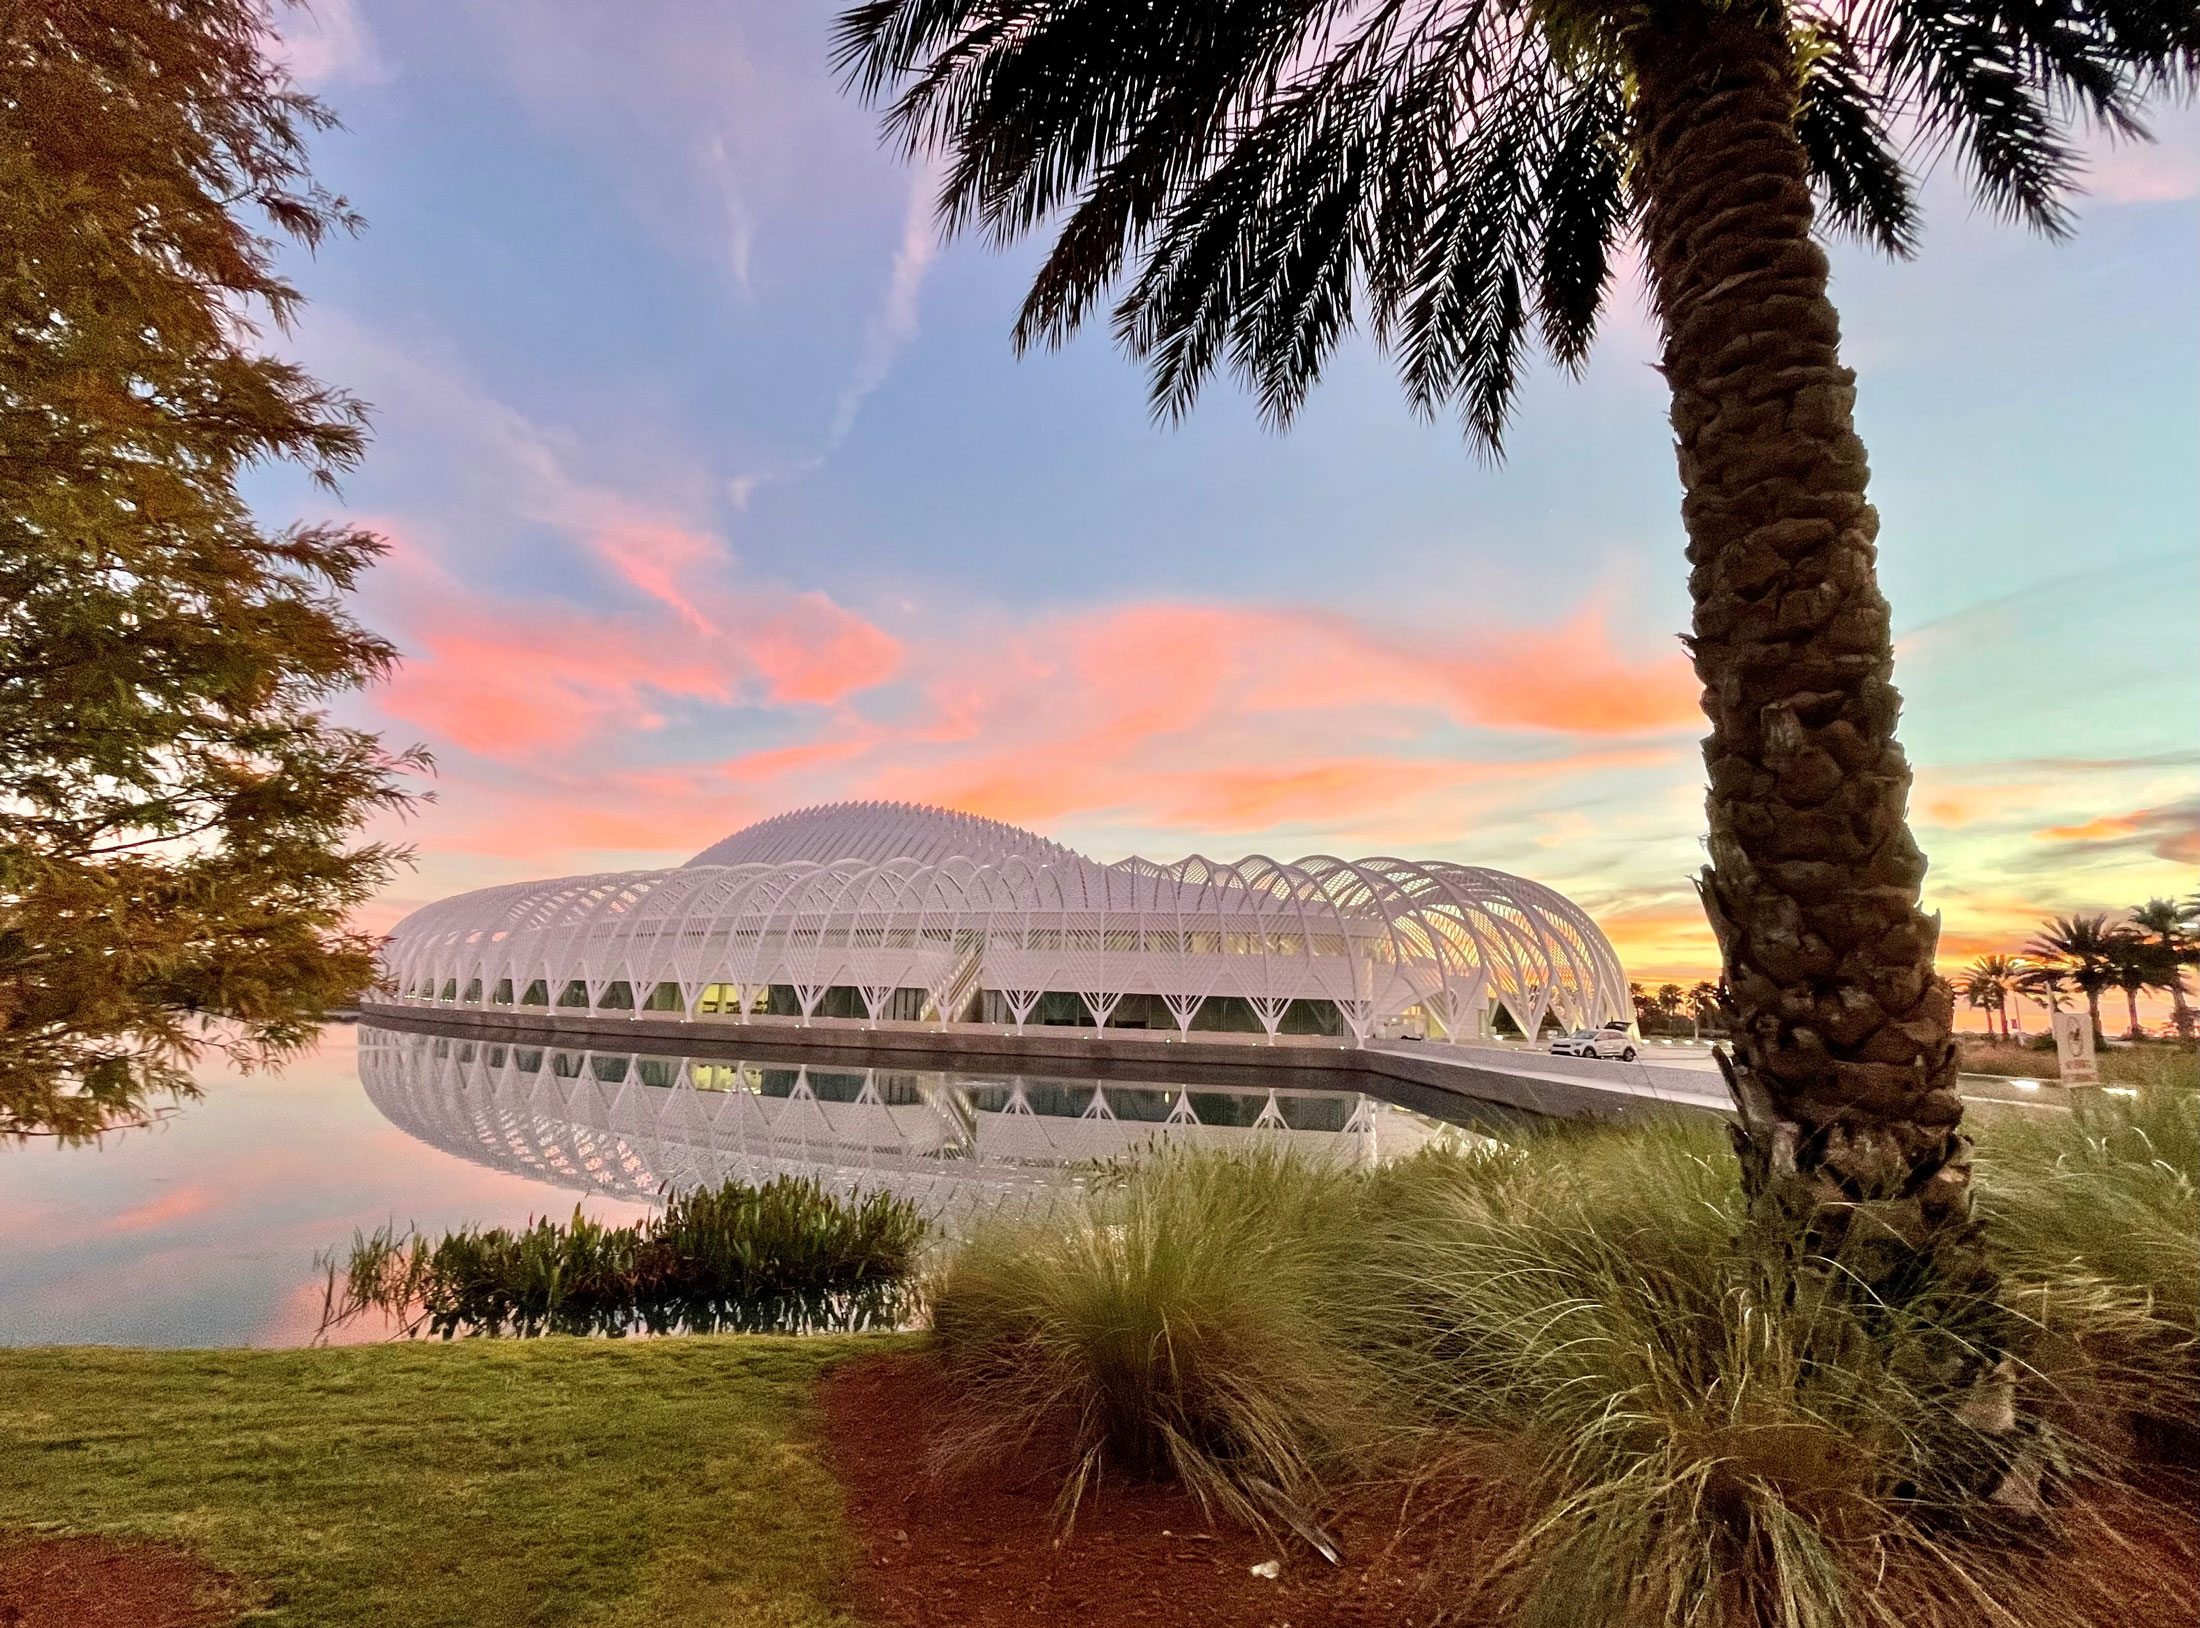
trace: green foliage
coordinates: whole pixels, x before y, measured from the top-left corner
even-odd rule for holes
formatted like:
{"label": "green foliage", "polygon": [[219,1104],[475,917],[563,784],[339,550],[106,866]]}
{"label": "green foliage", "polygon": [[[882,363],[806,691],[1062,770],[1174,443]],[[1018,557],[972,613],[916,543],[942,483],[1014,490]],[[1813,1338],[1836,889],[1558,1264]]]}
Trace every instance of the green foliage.
{"label": "green foliage", "polygon": [[266,57],[268,13],[260,0],[115,0],[8,7],[0,24],[0,1134],[84,1137],[143,1116],[162,1094],[189,1095],[188,1061],[210,1043],[247,1065],[274,1060],[308,1041],[321,1014],[371,981],[373,941],[345,928],[348,912],[382,884],[401,852],[356,838],[363,820],[406,802],[396,777],[417,755],[392,758],[371,735],[329,722],[326,701],[386,672],[394,651],[347,618],[342,599],[382,546],[366,532],[336,525],[264,530],[236,490],[246,468],[286,460],[329,483],[364,447],[360,404],[255,348],[254,320],[287,321],[298,296],[275,272],[276,241],[245,218],[309,247],[354,218],[306,174],[304,137],[332,120]]}
{"label": "green foliage", "polygon": [[756,1187],[737,1182],[671,1196],[662,1213],[632,1226],[606,1226],[576,1211],[567,1224],[538,1219],[522,1230],[465,1228],[434,1241],[390,1228],[356,1238],[343,1264],[327,1262],[324,1331],[379,1309],[411,1332],[426,1330],[447,1339],[460,1334],[518,1335],[737,1330],[798,1332],[894,1325],[911,1310],[904,1284],[929,1229],[914,1204],[881,1189],[844,1201],[813,1178],[782,1176]]}
{"label": "green foliage", "polygon": [[1311,1490],[1374,1440],[1370,1398],[1376,1375],[1335,1336],[1336,1270],[1349,1253],[1352,1181],[1341,1173],[1272,1153],[1230,1156],[1179,1150],[1110,1174],[1077,1203],[1049,1215],[984,1224],[956,1250],[933,1290],[936,1348],[962,1402],[955,1449],[974,1458],[1036,1445],[1060,1450],[1067,1464],[1061,1509],[1068,1520],[1104,1471],[1178,1479],[1209,1508],[1255,1524],[1303,1524]]}
{"label": "green foliage", "polygon": [[[2195,1099],[2147,1097],[2088,1116],[2014,1116],[1991,1123],[1980,1169],[2007,1294],[2001,1305],[1914,1285],[1899,1307],[1876,1301],[1835,1270],[1806,1269],[1751,1223],[1724,1131],[1711,1123],[1549,1131],[1505,1145],[1436,1149],[1372,1173],[1312,1169],[1276,1155],[1167,1157],[1129,1171],[1074,1209],[979,1236],[945,1267],[934,1310],[943,1361],[967,1403],[966,1451],[1066,1441],[1065,1502],[1073,1504],[1105,1468],[1177,1475],[1220,1511],[1272,1522],[1259,1488],[1289,1488],[1289,1514],[1320,1510],[1325,1490],[1387,1472],[1485,1504],[1519,1534],[1499,1564],[1450,1581],[1447,1610],[1535,1627],[1724,1628],[2120,1622],[2115,1577],[2060,1558],[2058,1527],[2098,1532],[2089,1507],[2106,1496],[2143,1511],[2127,1422],[2133,1414],[2177,1425],[2192,1415]],[[1982,1347],[2016,1355],[1981,1387],[1967,1358]]]}
{"label": "green foliage", "polygon": [[95,1532],[179,1543],[240,1576],[281,1628],[539,1628],[648,1623],[653,1628],[848,1628],[843,1600],[852,1548],[815,1429],[813,1390],[821,1371],[858,1348],[854,1340],[679,1339],[631,1342],[554,1340],[294,1351],[0,1350],[0,1527]]}

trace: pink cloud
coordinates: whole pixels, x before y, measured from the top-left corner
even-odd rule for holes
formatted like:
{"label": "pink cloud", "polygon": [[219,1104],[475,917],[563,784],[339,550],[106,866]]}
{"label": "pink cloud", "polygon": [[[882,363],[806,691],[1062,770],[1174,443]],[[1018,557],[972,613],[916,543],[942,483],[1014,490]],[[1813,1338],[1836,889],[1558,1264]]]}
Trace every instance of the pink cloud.
{"label": "pink cloud", "polygon": [[[416,657],[384,697],[390,713],[504,767],[499,778],[445,776],[444,803],[415,835],[422,843],[539,862],[691,852],[749,819],[802,803],[854,796],[918,799],[1041,827],[1103,814],[1130,826],[1218,835],[1284,828],[1369,831],[1380,844],[1414,831],[1454,836],[1470,808],[1488,813],[1594,775],[1664,769],[1688,755],[1670,733],[1695,721],[1695,683],[1681,654],[1628,649],[1596,602],[1546,626],[1494,628],[1485,616],[1461,639],[1305,607],[1232,607],[1157,599],[1015,623],[933,624],[899,639],[822,595],[698,581],[691,595],[710,631],[699,631],[664,602],[617,614],[492,606],[425,579],[408,597]],[[649,739],[679,705],[776,710],[796,737],[781,744],[669,765]]]}
{"label": "pink cloud", "polygon": [[2086,191],[2110,204],[2142,204],[2176,202],[2200,196],[2200,150],[2195,150],[2189,118],[2160,142],[2122,142],[2099,152],[2092,159],[2085,180]]}
{"label": "pink cloud", "polygon": [[146,1202],[108,1217],[95,1229],[102,1235],[117,1235],[160,1230],[176,1223],[213,1212],[222,1206],[222,1198],[208,1187],[195,1183],[177,1187]]}
{"label": "pink cloud", "polygon": [[432,745],[453,744],[492,760],[530,762],[611,736],[661,728],[666,702],[827,706],[894,676],[902,649],[890,635],[824,595],[728,582],[723,571],[689,593],[681,587],[681,571],[721,554],[673,528],[619,534],[657,538],[656,552],[625,556],[628,578],[653,589],[655,605],[588,613],[558,602],[495,600],[466,588],[386,523],[376,524],[396,542],[381,585],[406,661],[377,699],[381,711],[430,733]]}
{"label": "pink cloud", "polygon": [[1131,808],[1171,826],[1253,830],[1284,820],[1316,821],[1393,800],[1404,790],[1519,774],[1519,751],[1435,752],[1434,735],[1449,729],[1488,730],[1548,743],[1528,752],[1526,770],[1550,779],[1594,741],[1642,738],[1694,723],[1696,686],[1681,655],[1639,656],[1620,650],[1596,605],[1548,628],[1482,629],[1449,650],[1430,634],[1303,608],[1236,608],[1160,601],[1128,604],[1039,623],[1006,636],[913,655],[934,712],[924,724],[881,750],[863,788],[874,795],[912,794],[1012,820],[1043,820],[1092,809]]}

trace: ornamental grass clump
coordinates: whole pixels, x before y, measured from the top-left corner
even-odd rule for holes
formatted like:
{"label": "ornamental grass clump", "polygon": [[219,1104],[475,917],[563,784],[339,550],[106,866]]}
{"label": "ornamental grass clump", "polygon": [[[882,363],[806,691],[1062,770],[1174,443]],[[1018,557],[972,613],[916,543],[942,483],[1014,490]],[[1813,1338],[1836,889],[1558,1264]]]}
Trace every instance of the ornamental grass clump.
{"label": "ornamental grass clump", "polygon": [[[2043,1331],[2041,1367],[2083,1367],[2086,1383],[2053,1388],[2046,1404],[2065,1424],[2132,1451],[2181,1450],[2188,1459],[2200,1441],[2200,1091],[2171,1085],[2142,1087],[2131,1098],[2105,1094],[2067,1114],[2008,1114],[1989,1122],[1980,1135],[1981,1209],[2006,1279],[2006,1298]],[[2137,1441],[2123,1441],[2127,1427],[2136,1427]]]}
{"label": "ornamental grass clump", "polygon": [[758,1186],[735,1182],[670,1196],[661,1214],[624,1228],[591,1221],[577,1208],[568,1223],[537,1219],[521,1230],[465,1228],[434,1241],[393,1227],[357,1237],[343,1262],[328,1261],[323,1331],[379,1309],[407,1333],[517,1335],[733,1330],[798,1332],[897,1324],[914,1308],[907,1281],[929,1229],[914,1204],[880,1189],[843,1200],[814,1179],[783,1176]]}
{"label": "ornamental grass clump", "polygon": [[1239,1155],[1177,1150],[1104,1172],[1077,1201],[1048,1214],[981,1225],[953,1255],[933,1288],[932,1314],[939,1356],[959,1402],[951,1452],[967,1460],[1038,1450],[1058,1455],[1065,1471],[1059,1512],[1067,1523],[1104,1473],[1179,1481],[1210,1511],[1270,1529],[1280,1522],[1323,1544],[1306,1511],[1321,1482],[1374,1443],[1379,1375],[1337,1336],[1335,1311],[1347,1292],[1340,1279],[1350,1259],[1355,1180],[1347,1173],[1265,1149]]}
{"label": "ornamental grass clump", "polygon": [[[1556,1133],[1469,1155],[1433,1154],[1380,1174],[1358,1335],[1425,1420],[1427,1462],[1449,1464],[1460,1487],[1517,1523],[1518,1537],[1496,1567],[1460,1583],[1460,1609],[1493,1611],[1520,1628],[1733,1628],[2095,1623],[2117,1621],[2117,1581],[2098,1563],[2063,1554],[2062,1505],[2093,1542],[2105,1533],[2089,1505],[2133,1496],[2110,1485],[2119,1467],[2017,1403],[2049,1388],[2094,1411],[2102,1405],[2100,1369],[2062,1344],[2049,1367],[2031,1360],[2046,1341],[2015,1309],[1918,1295],[1901,1308],[1877,1300],[1836,1262],[1804,1261],[1748,1224],[1731,1154],[1718,1127],[1673,1125],[1618,1133]],[[1990,1384],[1961,1379],[1970,1342],[1991,1330],[2021,1355]],[[2105,1315],[2089,1302],[2066,1298],[2066,1325]]]}

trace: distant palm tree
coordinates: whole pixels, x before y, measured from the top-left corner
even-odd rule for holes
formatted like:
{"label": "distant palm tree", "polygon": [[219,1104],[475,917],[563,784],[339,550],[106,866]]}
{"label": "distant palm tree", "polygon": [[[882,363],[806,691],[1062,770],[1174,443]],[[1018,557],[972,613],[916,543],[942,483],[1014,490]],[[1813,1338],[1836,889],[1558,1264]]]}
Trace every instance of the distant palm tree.
{"label": "distant palm tree", "polygon": [[1715,1025],[1714,1021],[1721,1016],[1724,996],[1720,986],[1708,981],[1699,981],[1690,988],[1687,995],[1687,1008],[1699,1039]]}
{"label": "distant palm tree", "polygon": [[2104,912],[2048,919],[2027,948],[2027,954],[2056,968],[2067,982],[2085,996],[2090,1021],[2096,1044],[2104,1038],[2099,1004],[2102,993],[2117,984],[2116,968],[2121,950],[2118,929]]}
{"label": "distant palm tree", "polygon": [[1676,983],[1667,983],[1660,986],[1654,997],[1654,1004],[1662,1019],[1668,1035],[1675,1030],[1685,1002],[1684,990]]}
{"label": "distant palm tree", "polygon": [[2050,1015],[2062,1009],[2068,980],[2064,970],[2054,963],[2019,958],[2015,987],[2016,991],[2037,1004]]}
{"label": "distant palm tree", "polygon": [[2001,1000],[1995,1009],[2001,1016],[2004,1040],[2015,1038],[2011,1032],[2011,1018],[2017,981],[2022,969],[2021,959],[2003,954],[1992,954],[1981,958],[1974,964],[1993,981],[2001,993]]}
{"label": "distant palm tree", "polygon": [[2002,1013],[2006,1038],[2017,1044],[2024,1040],[2021,1003],[2018,997],[2023,994],[2022,981],[2028,969],[2028,963],[2020,956],[1992,955],[1981,959],[1984,964],[1999,967],[2005,993],[2005,1000]]}
{"label": "distant palm tree", "polygon": [[1994,1036],[1996,1015],[2002,1018],[2002,1038],[2007,1039],[2007,1005],[2013,982],[2012,964],[2007,956],[1994,955],[1980,958],[1965,970],[1957,986],[1967,1005],[1985,1013],[1989,1038]]}
{"label": "distant palm tree", "polygon": [[2165,898],[2153,898],[2132,911],[2132,927],[2153,942],[2169,962],[2168,990],[2172,996],[2174,1025],[2179,1038],[2190,1042],[2194,1037],[2194,1016],[2186,998],[2183,968],[2200,964],[2200,896],[2181,903]]}
{"label": "distant palm tree", "polygon": [[2132,926],[2120,927],[2112,936],[2110,953],[2113,981],[2126,995],[2129,1020],[2128,1039],[2137,1040],[2144,1037],[2136,1000],[2143,990],[2172,990],[2182,982],[2174,952],[2160,945]]}

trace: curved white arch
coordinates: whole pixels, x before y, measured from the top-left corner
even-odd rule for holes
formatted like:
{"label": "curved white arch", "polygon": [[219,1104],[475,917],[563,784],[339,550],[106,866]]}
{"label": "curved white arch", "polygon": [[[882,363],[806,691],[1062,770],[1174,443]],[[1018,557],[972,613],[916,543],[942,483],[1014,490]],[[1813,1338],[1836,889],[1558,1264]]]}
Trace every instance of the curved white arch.
{"label": "curved white arch", "polygon": [[[989,1016],[1019,1028],[1073,1004],[1073,1021],[1121,1028],[1134,1008],[1185,1033],[1216,998],[1235,1002],[1272,1038],[1288,1023],[1326,1025],[1363,1043],[1415,1021],[1450,1039],[1482,1037],[1499,1009],[1530,1036],[1551,1016],[1571,1027],[1631,1018],[1625,972],[1610,942],[1583,910],[1552,889],[1504,872],[1441,861],[1333,858],[1096,862],[1016,827],[911,805],[857,804],[802,811],[748,828],[675,869],[587,875],[485,889],[428,904],[398,924],[384,953],[385,986],[399,1005],[545,1007],[746,1018],[767,1004],[786,1015],[965,1022]],[[774,855],[723,863],[712,855]]]}

